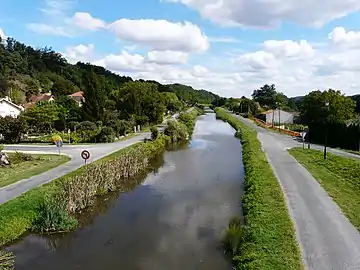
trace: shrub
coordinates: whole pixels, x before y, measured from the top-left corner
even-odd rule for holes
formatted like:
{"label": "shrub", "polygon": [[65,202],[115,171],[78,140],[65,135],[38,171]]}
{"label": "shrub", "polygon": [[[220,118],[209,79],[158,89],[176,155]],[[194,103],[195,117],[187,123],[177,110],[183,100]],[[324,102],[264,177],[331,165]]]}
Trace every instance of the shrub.
{"label": "shrub", "polygon": [[103,122],[101,121],[97,121],[96,124],[98,128],[101,128],[103,126]]}
{"label": "shrub", "polygon": [[14,269],[14,265],[15,261],[14,258],[15,258],[13,254],[4,250],[0,250],[0,269],[3,270],[10,270]]}
{"label": "shrub", "polygon": [[35,159],[32,155],[21,152],[16,151],[15,153],[11,154],[9,159],[12,164],[17,164],[22,162],[31,161],[35,160]]}
{"label": "shrub", "polygon": [[4,146],[2,145],[0,145],[0,152],[4,150]]}
{"label": "shrub", "polygon": [[27,125],[25,120],[21,117],[15,118],[7,116],[8,117],[0,117],[0,132],[3,136],[5,144],[6,143],[19,143],[23,134],[25,134],[27,130]]}
{"label": "shrub", "polygon": [[223,246],[226,254],[231,256],[232,258],[240,253],[241,247],[245,241],[244,240],[245,234],[245,230],[242,224],[241,223],[241,218],[239,217],[236,217],[232,218],[226,230],[224,239],[223,240]]}
{"label": "shrub", "polygon": [[174,142],[188,139],[189,136],[187,131],[187,127],[182,123],[176,120],[170,120],[169,122],[168,120],[167,126],[164,131],[164,134],[170,137],[172,142]]}
{"label": "shrub", "polygon": [[77,132],[86,131],[95,131],[97,128],[96,124],[90,121],[84,121],[80,123],[76,126],[76,130]]}
{"label": "shrub", "polygon": [[75,131],[75,127],[80,123],[76,121],[72,121],[68,123],[68,127],[71,131]]}
{"label": "shrub", "polygon": [[156,126],[152,126],[150,129],[151,133],[151,138],[152,140],[156,140],[158,137],[159,132],[157,127]]}
{"label": "shrub", "polygon": [[115,133],[113,129],[113,128],[105,126],[105,127],[102,128],[98,136],[98,140],[96,141],[103,143],[107,143],[114,142],[115,140]]}
{"label": "shrub", "polygon": [[33,223],[32,230],[37,233],[62,232],[69,231],[76,227],[77,221],[74,217],[70,215],[67,209],[67,205],[65,201],[59,196],[55,196],[47,195],[44,199],[40,204],[37,210],[39,214]]}

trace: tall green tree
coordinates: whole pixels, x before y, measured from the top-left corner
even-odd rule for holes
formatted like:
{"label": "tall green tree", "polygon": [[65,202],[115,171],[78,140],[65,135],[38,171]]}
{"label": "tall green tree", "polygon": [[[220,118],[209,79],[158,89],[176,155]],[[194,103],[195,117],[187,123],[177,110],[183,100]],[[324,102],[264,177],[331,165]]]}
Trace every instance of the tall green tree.
{"label": "tall green tree", "polygon": [[[307,124],[319,122],[323,122],[327,121],[337,123],[343,123],[350,119],[354,118],[355,114],[355,109],[356,103],[350,98],[344,95],[339,91],[330,89],[323,92],[319,90],[312,92],[305,96],[300,105],[300,110],[302,121]],[[325,106],[327,102],[329,105]]]}
{"label": "tall green tree", "polygon": [[143,125],[147,123],[158,123],[162,121],[165,110],[165,106],[162,101],[163,99],[161,95],[158,91],[157,84],[152,83],[136,81],[126,83],[118,90],[116,94],[117,98],[117,107],[120,112],[121,110],[121,118],[128,119],[135,118],[136,124]]}
{"label": "tall green tree", "polygon": [[104,89],[100,82],[95,73],[91,70],[90,72],[86,73],[84,77],[82,82],[84,89],[84,97],[85,101],[83,105],[83,111],[85,119],[95,122],[102,119],[104,115],[104,110],[106,98]]}

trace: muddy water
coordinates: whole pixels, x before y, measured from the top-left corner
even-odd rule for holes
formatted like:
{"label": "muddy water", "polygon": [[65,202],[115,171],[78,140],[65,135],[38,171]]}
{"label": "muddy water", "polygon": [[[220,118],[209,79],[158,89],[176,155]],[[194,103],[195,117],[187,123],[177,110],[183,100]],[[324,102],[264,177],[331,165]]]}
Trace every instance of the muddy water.
{"label": "muddy water", "polygon": [[225,258],[219,245],[223,231],[231,217],[241,211],[241,201],[243,174],[240,143],[234,136],[234,130],[227,124],[215,119],[215,114],[208,114],[198,118],[192,141],[188,147],[164,153],[162,165],[153,172],[147,175],[142,185],[125,194],[111,194],[84,216],[83,226],[74,232],[61,235],[43,236],[29,235],[9,248],[17,255],[16,269],[62,269],[83,269],[90,270],[94,269],[149,270],[185,270],[200,269],[213,270],[232,269],[229,261]]}

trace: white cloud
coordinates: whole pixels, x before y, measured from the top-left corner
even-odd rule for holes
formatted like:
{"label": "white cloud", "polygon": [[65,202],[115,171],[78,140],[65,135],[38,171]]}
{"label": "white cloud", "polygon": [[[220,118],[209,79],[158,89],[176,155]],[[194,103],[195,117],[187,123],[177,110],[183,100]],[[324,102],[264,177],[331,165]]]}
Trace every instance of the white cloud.
{"label": "white cloud", "polygon": [[210,42],[219,43],[239,43],[241,42],[237,39],[232,37],[210,37],[209,40]]}
{"label": "white cloud", "polygon": [[130,54],[126,51],[122,51],[121,54],[116,55],[112,54],[107,56],[99,62],[97,63],[101,63],[105,68],[115,71],[119,72],[122,71],[141,71],[146,69],[146,62],[145,58],[141,55],[137,54]]}
{"label": "white cloud", "polygon": [[149,47],[154,50],[168,50],[186,52],[199,52],[207,50],[209,46],[208,38],[202,32],[199,27],[189,22],[181,23],[174,23],[164,20],[160,20],[144,19],[140,20],[120,19],[109,25],[109,29],[115,33],[120,39],[143,45]]}
{"label": "white cloud", "polygon": [[352,0],[320,0],[316,1],[308,0],[303,1],[295,0],[272,0],[270,1],[258,0],[171,0],[161,0],[164,1],[181,3],[198,11],[203,17],[220,24],[225,25],[233,25],[249,27],[275,27],[284,21],[288,21],[307,26],[319,27],[337,18],[343,17],[352,12],[360,11],[360,1]]}
{"label": "white cloud", "polygon": [[72,19],[72,24],[77,27],[88,30],[93,31],[104,28],[106,27],[106,23],[102,20],[101,19],[93,18],[89,13],[81,12],[76,12],[73,18]]}
{"label": "white cloud", "polygon": [[277,60],[273,54],[263,51],[258,51],[256,52],[246,53],[240,56],[237,60],[237,61],[243,65],[242,67],[244,70],[257,72],[262,70],[269,69],[277,68],[279,64]]}
{"label": "white cloud", "polygon": [[45,24],[31,23],[26,26],[29,30],[30,30],[36,33],[45,35],[58,36],[65,36],[70,37],[72,36],[71,32],[66,30],[64,27],[60,26],[49,25]]}
{"label": "white cloud", "polygon": [[[345,49],[339,50],[331,39],[319,46],[314,43],[303,40],[298,42],[289,40],[269,40],[259,44],[259,51],[239,51],[235,49],[227,54],[217,55],[204,55],[196,59],[195,65],[185,61],[186,53],[177,51],[152,51],[146,52],[142,55],[134,52],[123,51],[118,54],[111,54],[94,61],[94,47],[90,45],[80,45],[67,50],[66,56],[69,60],[71,57],[102,66],[122,75],[127,75],[137,79],[145,79],[156,80],[162,83],[181,83],[190,85],[198,89],[206,89],[224,96],[250,96],[253,90],[258,88],[265,84],[276,84],[277,89],[289,96],[303,95],[313,90],[330,88],[341,89],[347,94],[353,94],[358,93],[360,86],[360,48]],[[339,40],[350,40],[343,38]]]}
{"label": "white cloud", "polygon": [[264,42],[263,46],[265,51],[269,52],[279,57],[298,57],[300,58],[305,57],[309,57],[313,56],[314,52],[313,48],[312,47],[306,40],[302,40],[298,43],[294,41],[290,40],[285,40],[281,41],[275,40],[268,40]]}
{"label": "white cloud", "polygon": [[174,51],[152,51],[148,52],[147,57],[148,62],[152,63],[163,64],[167,65],[168,64],[183,64],[187,62],[188,58],[188,54],[186,53]]}
{"label": "white cloud", "polygon": [[94,56],[94,48],[95,48],[94,44],[90,44],[86,45],[81,44],[76,46],[66,48],[65,52],[63,55],[67,58],[70,63],[74,64],[80,61],[83,62],[90,62]]}
{"label": "white cloud", "polygon": [[337,27],[333,29],[333,30],[329,35],[329,39],[334,43],[332,44],[336,45],[348,48],[360,48],[360,32],[348,31],[347,33],[346,30],[342,27]]}
{"label": "white cloud", "polygon": [[3,30],[0,28],[0,38],[3,40],[7,39],[6,38],[6,36]]}

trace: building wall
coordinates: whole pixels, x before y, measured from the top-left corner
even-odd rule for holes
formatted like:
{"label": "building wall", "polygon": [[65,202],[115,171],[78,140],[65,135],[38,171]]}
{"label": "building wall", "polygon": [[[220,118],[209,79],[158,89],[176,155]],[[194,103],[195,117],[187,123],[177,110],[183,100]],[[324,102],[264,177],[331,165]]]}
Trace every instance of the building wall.
{"label": "building wall", "polygon": [[[293,114],[285,111],[280,110],[280,123],[293,123],[294,118]],[[266,122],[271,124],[273,119],[273,113],[271,112],[267,114],[266,115]],[[274,122],[277,123],[279,122],[279,110],[275,110],[274,117]]]}
{"label": "building wall", "polygon": [[0,116],[3,117],[9,116],[13,117],[17,117],[21,112],[22,111],[17,108],[16,108],[4,100],[0,101]]}

